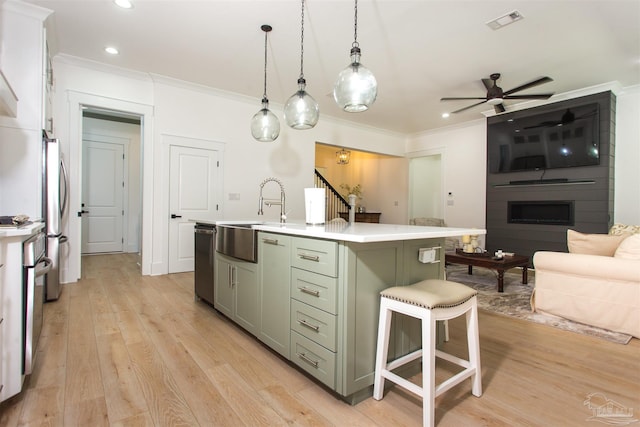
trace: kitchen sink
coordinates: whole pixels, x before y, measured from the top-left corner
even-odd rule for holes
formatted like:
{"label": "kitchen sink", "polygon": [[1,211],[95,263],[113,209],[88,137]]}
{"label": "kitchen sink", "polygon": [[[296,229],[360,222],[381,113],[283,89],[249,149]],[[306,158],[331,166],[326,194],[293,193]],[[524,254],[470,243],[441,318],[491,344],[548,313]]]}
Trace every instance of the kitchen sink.
{"label": "kitchen sink", "polygon": [[257,248],[258,242],[257,235],[258,231],[252,228],[252,223],[240,223],[238,224],[221,224],[217,225],[216,245],[216,251],[225,255],[235,258],[255,263],[257,262]]}

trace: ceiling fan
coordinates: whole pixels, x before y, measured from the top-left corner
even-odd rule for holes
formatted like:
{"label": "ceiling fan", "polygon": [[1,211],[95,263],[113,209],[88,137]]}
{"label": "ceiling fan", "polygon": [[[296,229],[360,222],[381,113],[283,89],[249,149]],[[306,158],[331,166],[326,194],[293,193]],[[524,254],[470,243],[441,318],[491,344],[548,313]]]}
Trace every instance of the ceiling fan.
{"label": "ceiling fan", "polygon": [[[593,108],[581,115],[576,117],[575,113],[569,108],[565,111],[559,120],[553,121],[544,121],[536,125],[524,127],[524,129],[533,129],[543,127],[547,127],[562,126],[571,124],[578,120],[594,116],[597,112],[597,107],[588,106]],[[585,108],[581,109],[584,110]]]}
{"label": "ceiling fan", "polygon": [[494,73],[490,75],[490,79],[481,79],[487,90],[486,97],[449,97],[441,98],[441,101],[462,100],[482,100],[476,103],[452,112],[451,114],[455,114],[485,103],[493,106],[497,114],[506,111],[502,101],[509,99],[547,99],[553,95],[553,93],[543,94],[519,95],[511,95],[517,92],[542,84],[553,81],[550,77],[543,77],[528,83],[522,85],[507,91],[503,91],[497,84],[497,81],[500,77],[500,73]]}

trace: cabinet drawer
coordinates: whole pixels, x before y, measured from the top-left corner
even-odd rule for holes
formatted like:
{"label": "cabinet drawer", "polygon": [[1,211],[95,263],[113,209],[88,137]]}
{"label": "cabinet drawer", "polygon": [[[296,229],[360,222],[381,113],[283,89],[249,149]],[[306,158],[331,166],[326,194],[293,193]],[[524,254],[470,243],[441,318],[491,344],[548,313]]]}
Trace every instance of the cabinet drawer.
{"label": "cabinet drawer", "polygon": [[335,277],[337,276],[337,242],[324,240],[303,238],[294,238],[292,248],[292,266],[325,275]]}
{"label": "cabinet drawer", "polygon": [[337,314],[336,308],[337,290],[337,278],[330,277],[323,275],[296,268],[291,268],[291,297],[310,305],[333,314]]}
{"label": "cabinet drawer", "polygon": [[336,316],[303,303],[296,300],[291,300],[291,329],[334,352],[336,351]]}
{"label": "cabinet drawer", "polygon": [[332,389],[335,389],[335,373],[336,357],[334,353],[304,337],[296,332],[292,331],[291,336],[291,361],[320,381]]}

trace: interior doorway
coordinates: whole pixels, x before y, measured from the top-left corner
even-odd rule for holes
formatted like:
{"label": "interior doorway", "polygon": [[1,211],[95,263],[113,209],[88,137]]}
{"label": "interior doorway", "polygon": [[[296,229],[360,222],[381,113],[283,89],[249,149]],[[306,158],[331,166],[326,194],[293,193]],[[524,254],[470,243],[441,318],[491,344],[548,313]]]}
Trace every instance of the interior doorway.
{"label": "interior doorway", "polygon": [[444,219],[444,204],[442,174],[442,154],[434,154],[410,158],[409,167],[409,218],[427,217],[430,218],[440,218]]}
{"label": "interior doorway", "polygon": [[69,146],[68,153],[69,157],[70,197],[71,214],[66,225],[69,241],[76,244],[69,244],[69,253],[66,254],[62,271],[63,283],[74,282],[81,279],[82,271],[81,243],[82,239],[82,214],[77,215],[73,212],[81,212],[82,197],[82,158],[83,114],[87,110],[113,117],[139,119],[140,127],[139,171],[140,175],[140,229],[139,258],[143,275],[155,274],[152,249],[153,243],[152,221],[153,201],[153,137],[152,132],[154,119],[153,106],[119,99],[69,90],[68,95],[69,120],[67,137]]}
{"label": "interior doorway", "polygon": [[140,227],[141,217],[141,193],[140,170],[141,146],[140,142],[142,130],[140,117],[118,112],[97,111],[89,108],[83,111],[82,162],[82,188],[81,209],[82,235],[81,242],[83,255],[101,253],[140,253],[141,243]]}

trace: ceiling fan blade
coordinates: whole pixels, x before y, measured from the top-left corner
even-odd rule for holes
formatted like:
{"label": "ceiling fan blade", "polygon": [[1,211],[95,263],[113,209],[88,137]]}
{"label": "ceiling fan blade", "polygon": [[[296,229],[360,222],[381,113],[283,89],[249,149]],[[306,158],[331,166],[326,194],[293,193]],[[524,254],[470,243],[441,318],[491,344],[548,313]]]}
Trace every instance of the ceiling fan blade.
{"label": "ceiling fan blade", "polygon": [[479,102],[468,106],[457,110],[450,113],[453,114],[458,113],[474,107],[485,103],[484,99],[482,102]]}
{"label": "ceiling fan blade", "polygon": [[501,102],[500,104],[496,104],[494,107],[495,112],[498,114],[506,111],[504,106]]}
{"label": "ceiling fan blade", "polygon": [[542,84],[553,81],[554,80],[549,77],[544,77],[540,78],[531,82],[527,83],[512,89],[505,92],[504,91],[504,95],[507,95],[536,86]]}
{"label": "ceiling fan blade", "polygon": [[486,97],[444,97],[446,98],[441,98],[440,101],[460,100],[486,100]]}
{"label": "ceiling fan blade", "polygon": [[553,94],[534,94],[530,95],[506,95],[502,98],[504,99],[546,99],[550,98]]}

